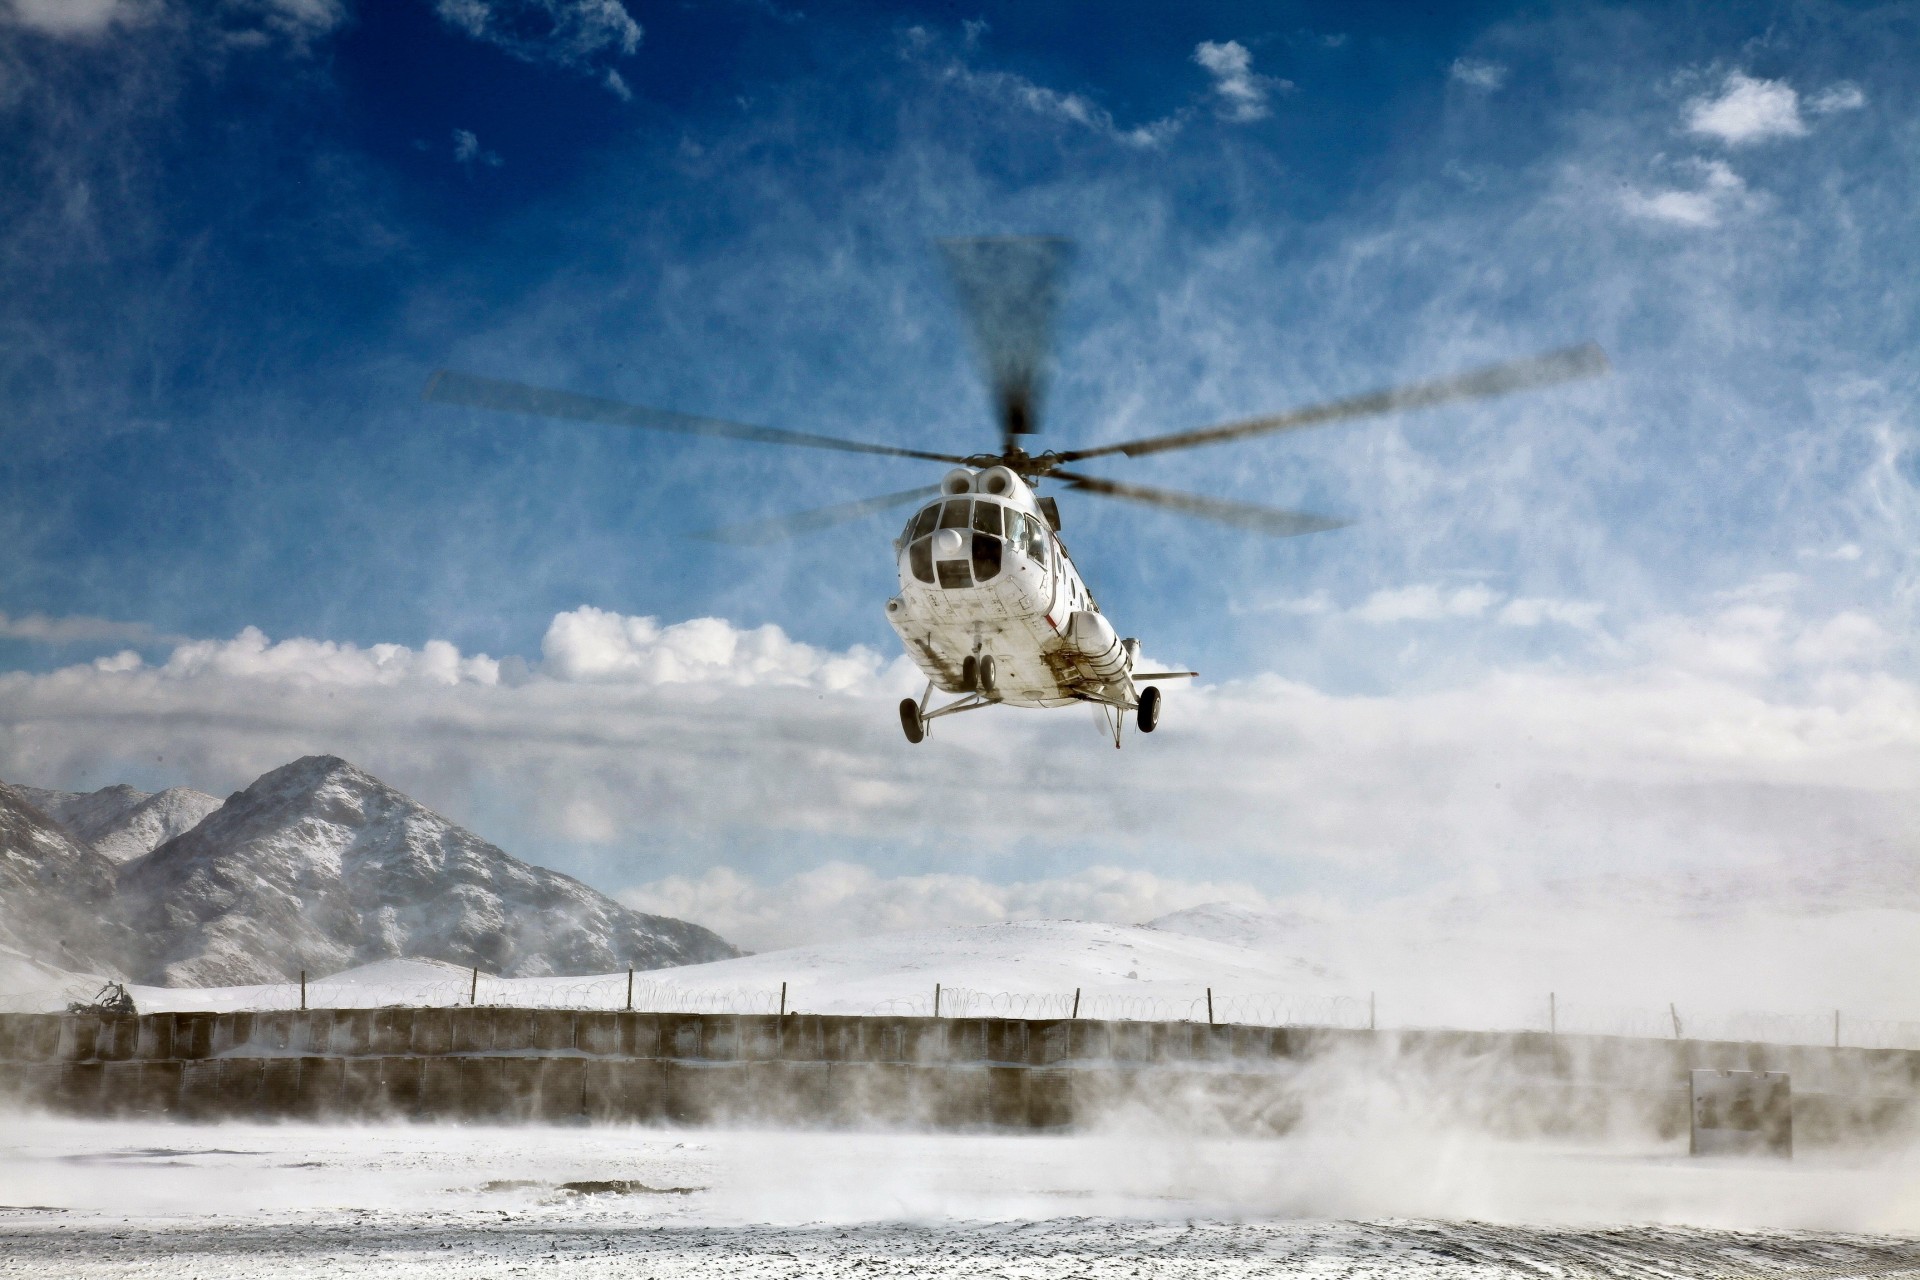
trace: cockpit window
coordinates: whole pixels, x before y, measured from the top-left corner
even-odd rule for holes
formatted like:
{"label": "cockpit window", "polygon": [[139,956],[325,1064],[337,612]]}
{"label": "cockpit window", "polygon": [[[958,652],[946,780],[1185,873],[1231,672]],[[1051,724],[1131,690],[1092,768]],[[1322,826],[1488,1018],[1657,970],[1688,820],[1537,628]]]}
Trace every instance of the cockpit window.
{"label": "cockpit window", "polygon": [[1029,521],[1028,555],[1038,565],[1045,567],[1048,562],[1047,552],[1048,538],[1045,529],[1037,522]]}
{"label": "cockpit window", "polygon": [[971,555],[974,582],[979,583],[989,581],[1000,573],[1002,564],[1003,545],[999,538],[977,532],[972,538]]}
{"label": "cockpit window", "polygon": [[945,503],[939,525],[940,528],[951,528],[964,529],[969,527],[971,499],[952,499]]}
{"label": "cockpit window", "polygon": [[909,561],[912,574],[918,581],[931,584],[935,581],[930,541],[922,538],[912,543],[909,549]]}
{"label": "cockpit window", "polygon": [[919,511],[909,524],[904,540],[910,541],[923,537],[934,530],[938,521],[942,505],[935,503]]}
{"label": "cockpit window", "polygon": [[996,503],[984,501],[975,501],[973,513],[973,526],[977,531],[998,536],[1002,531],[1002,507]]}

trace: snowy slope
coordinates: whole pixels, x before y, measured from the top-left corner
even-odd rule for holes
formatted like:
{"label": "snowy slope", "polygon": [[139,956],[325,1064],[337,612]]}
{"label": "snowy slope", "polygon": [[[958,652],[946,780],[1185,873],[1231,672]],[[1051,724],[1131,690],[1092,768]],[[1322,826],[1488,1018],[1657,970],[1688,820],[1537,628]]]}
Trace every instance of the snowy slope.
{"label": "snowy slope", "polygon": [[50,967],[71,970],[110,971],[118,968],[121,936],[105,917],[110,910],[115,881],[113,865],[89,847],[77,841],[15,789],[0,782],[0,945]]}
{"label": "snowy slope", "polygon": [[787,982],[790,1008],[822,1013],[929,1012],[935,983],[943,987],[942,1013],[1030,1012],[1036,1016],[1068,1012],[1075,989],[1081,990],[1083,1016],[1145,1014],[1153,1004],[1169,1016],[1181,1016],[1213,986],[1224,1001],[1227,991],[1317,993],[1326,983],[1311,965],[1287,954],[1140,926],[1059,920],[1037,920],[897,933],[861,940],[793,948],[649,975],[674,985],[709,989],[774,990]]}
{"label": "snowy slope", "polygon": [[144,855],[166,841],[188,831],[221,805],[220,799],[192,788],[177,787],[153,794],[141,792],[123,783],[86,794],[21,787],[17,789],[70,833],[113,862],[122,864]]}
{"label": "snowy slope", "polygon": [[167,985],[217,986],[287,980],[302,969],[325,974],[379,959],[417,956],[509,974],[605,972],[631,964],[644,969],[732,955],[725,941],[694,924],[633,912],[569,877],[521,862],[336,757],[306,757],[265,775],[194,827],[122,870],[121,907],[141,944],[133,959],[138,977]]}

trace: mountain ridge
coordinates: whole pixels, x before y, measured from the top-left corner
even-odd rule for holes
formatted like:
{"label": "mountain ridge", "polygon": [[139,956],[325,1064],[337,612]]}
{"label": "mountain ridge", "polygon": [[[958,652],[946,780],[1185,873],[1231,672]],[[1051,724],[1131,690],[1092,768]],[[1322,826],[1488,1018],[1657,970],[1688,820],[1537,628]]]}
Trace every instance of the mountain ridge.
{"label": "mountain ridge", "polygon": [[[562,976],[733,958],[738,950],[702,926],[628,909],[576,879],[517,859],[337,756],[307,756],[269,772],[223,802],[185,787],[149,794],[121,784],[85,794],[0,785],[0,948],[51,968],[123,977],[150,985],[207,986],[273,982],[393,959],[432,960],[512,976]],[[82,830],[114,843],[119,861],[83,839]],[[172,833],[148,849],[139,841],[169,829]]]}

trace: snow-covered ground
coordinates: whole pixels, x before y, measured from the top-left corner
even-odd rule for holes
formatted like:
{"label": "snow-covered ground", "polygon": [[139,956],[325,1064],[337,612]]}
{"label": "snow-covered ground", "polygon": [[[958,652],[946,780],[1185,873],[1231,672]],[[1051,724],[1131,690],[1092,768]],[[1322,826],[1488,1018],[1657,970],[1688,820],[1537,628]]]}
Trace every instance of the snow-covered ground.
{"label": "snow-covered ground", "polygon": [[1690,1161],[1670,1146],[1558,1151],[1414,1129],[1329,1127],[1281,1141],[1198,1141],[1122,1131],[1072,1137],[585,1129],[113,1124],[8,1115],[0,1125],[0,1276],[496,1275],[559,1267],[579,1276],[1234,1276],[1859,1275],[1919,1265],[1920,1194],[1920,1154],[1749,1164]]}

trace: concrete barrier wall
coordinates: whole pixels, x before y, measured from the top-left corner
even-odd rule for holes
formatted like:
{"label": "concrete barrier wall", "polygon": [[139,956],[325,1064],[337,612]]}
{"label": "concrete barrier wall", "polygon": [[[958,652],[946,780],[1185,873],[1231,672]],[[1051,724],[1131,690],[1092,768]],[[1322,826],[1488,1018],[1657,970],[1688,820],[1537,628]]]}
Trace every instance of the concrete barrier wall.
{"label": "concrete barrier wall", "polygon": [[235,1013],[0,1015],[0,1090],[16,1102],[85,1115],[431,1119],[542,1122],[638,1122],[1054,1128],[1127,1113],[1237,1133],[1287,1131],[1325,1091],[1357,1072],[1389,1073],[1449,1115],[1498,1132],[1573,1134],[1635,1126],[1671,1136],[1687,1126],[1687,1071],[1700,1067],[1785,1071],[1793,1076],[1798,1138],[1814,1143],[1896,1132],[1909,1122],[1920,1094],[1920,1052],[1512,1033],[1271,1028],[1180,1023],[647,1013],[471,1008]]}

